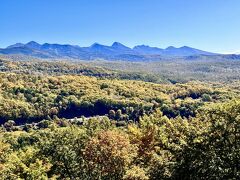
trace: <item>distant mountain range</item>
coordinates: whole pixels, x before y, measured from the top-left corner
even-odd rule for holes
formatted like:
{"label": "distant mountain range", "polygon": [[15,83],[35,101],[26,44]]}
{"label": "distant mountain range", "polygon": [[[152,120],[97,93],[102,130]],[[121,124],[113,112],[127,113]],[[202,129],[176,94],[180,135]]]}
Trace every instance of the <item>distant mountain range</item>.
{"label": "distant mountain range", "polygon": [[42,58],[69,58],[87,60],[99,59],[112,60],[123,60],[136,61],[153,60],[157,60],[168,57],[193,57],[201,55],[211,56],[212,55],[217,55],[217,54],[197,49],[191,47],[185,46],[178,48],[171,46],[167,47],[166,49],[162,49],[157,47],[152,47],[144,45],[140,45],[130,48],[118,42],[114,42],[111,46],[102,45],[97,43],[95,43],[89,47],[82,47],[74,45],[48,44],[48,43],[40,44],[36,42],[32,41],[25,44],[21,43],[17,43],[13,45],[11,45],[6,48],[0,50],[0,54],[11,55],[15,54],[31,56]]}

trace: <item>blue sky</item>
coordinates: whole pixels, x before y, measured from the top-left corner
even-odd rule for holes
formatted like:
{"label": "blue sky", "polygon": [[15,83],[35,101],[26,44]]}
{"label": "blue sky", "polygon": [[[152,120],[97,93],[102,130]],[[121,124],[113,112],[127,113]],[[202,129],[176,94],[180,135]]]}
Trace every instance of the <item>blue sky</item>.
{"label": "blue sky", "polygon": [[96,42],[103,44],[109,45],[116,41],[120,42],[130,47],[140,44],[145,44],[164,48],[171,45],[178,47],[186,45],[205,50],[224,53],[240,51],[240,0],[0,0],[0,48],[18,42],[27,42],[33,40],[42,43],[47,42],[51,43],[72,44],[83,46],[88,46]]}

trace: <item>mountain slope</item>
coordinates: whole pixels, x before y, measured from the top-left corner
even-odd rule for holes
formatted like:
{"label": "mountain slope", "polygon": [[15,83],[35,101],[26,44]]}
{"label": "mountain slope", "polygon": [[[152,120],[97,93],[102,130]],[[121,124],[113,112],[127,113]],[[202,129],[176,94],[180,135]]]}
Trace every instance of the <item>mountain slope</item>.
{"label": "mountain slope", "polygon": [[155,55],[172,56],[183,56],[200,55],[214,55],[214,53],[208,52],[193,48],[186,46],[185,46],[178,48],[171,46],[170,46],[165,49],[158,48],[156,47],[152,47],[144,45],[139,45],[141,46],[136,46],[132,49],[134,50],[141,54]]}

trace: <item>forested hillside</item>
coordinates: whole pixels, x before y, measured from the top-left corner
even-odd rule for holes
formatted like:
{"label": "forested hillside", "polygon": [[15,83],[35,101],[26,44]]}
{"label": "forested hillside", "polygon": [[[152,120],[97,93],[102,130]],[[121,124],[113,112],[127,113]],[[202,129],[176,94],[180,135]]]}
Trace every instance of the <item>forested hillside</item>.
{"label": "forested hillside", "polygon": [[[240,179],[240,86],[239,75],[232,63],[217,66],[214,62],[209,68],[215,69],[215,75],[200,81],[198,80],[205,77],[198,76],[190,78],[182,76],[174,77],[167,76],[163,77],[161,73],[142,71],[142,64],[135,64],[139,71],[132,71],[131,66],[121,71],[119,67],[112,68],[113,64],[99,61],[78,63],[35,61],[10,61],[6,59],[0,61],[0,175],[1,179],[113,179],[136,180],[161,179]],[[231,72],[232,80],[228,81],[223,75],[223,70],[219,79],[217,77],[225,67],[225,72]],[[147,68],[154,65],[148,64]],[[188,66],[184,64],[181,68]]]}
{"label": "forested hillside", "polygon": [[[211,103],[222,102],[238,97],[239,91],[234,85],[224,87],[220,84],[206,84],[198,82],[190,82],[186,84],[178,84],[174,85],[168,84],[156,84],[139,81],[108,79],[99,79],[95,77],[90,77],[79,75],[44,76],[38,75],[30,75],[10,73],[4,74],[0,74],[1,92],[0,97],[1,101],[0,108],[0,121],[2,124],[8,120],[13,120],[18,124],[37,121],[48,118],[52,118],[55,115],[64,118],[71,118],[83,116],[90,117],[88,116],[104,115],[110,113],[109,111],[118,112],[120,113],[116,120],[131,120],[138,121],[139,117],[145,113],[150,114],[154,109],[159,108],[162,110],[163,114],[170,118],[178,116],[186,117],[195,116],[197,110],[205,104]],[[239,82],[235,82],[235,86],[239,85]]]}

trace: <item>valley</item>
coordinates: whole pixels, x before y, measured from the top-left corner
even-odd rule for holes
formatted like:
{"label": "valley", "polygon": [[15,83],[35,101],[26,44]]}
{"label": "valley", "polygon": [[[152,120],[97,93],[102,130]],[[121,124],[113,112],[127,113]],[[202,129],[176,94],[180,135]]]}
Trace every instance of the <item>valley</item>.
{"label": "valley", "polygon": [[[59,179],[95,179],[99,178],[108,179],[128,179],[133,177],[143,179],[166,179],[203,177],[213,178],[238,177],[238,152],[240,148],[239,138],[240,86],[239,75],[240,68],[238,60],[215,59],[207,60],[190,60],[182,59],[142,62],[97,60],[51,59],[34,58],[30,56],[10,55],[0,55],[0,176],[6,179],[25,178],[30,177],[34,179],[44,178]],[[229,162],[221,164],[222,169],[218,169],[220,156],[221,162]],[[210,159],[212,168],[208,168]],[[216,153],[216,157],[210,154]]]}

